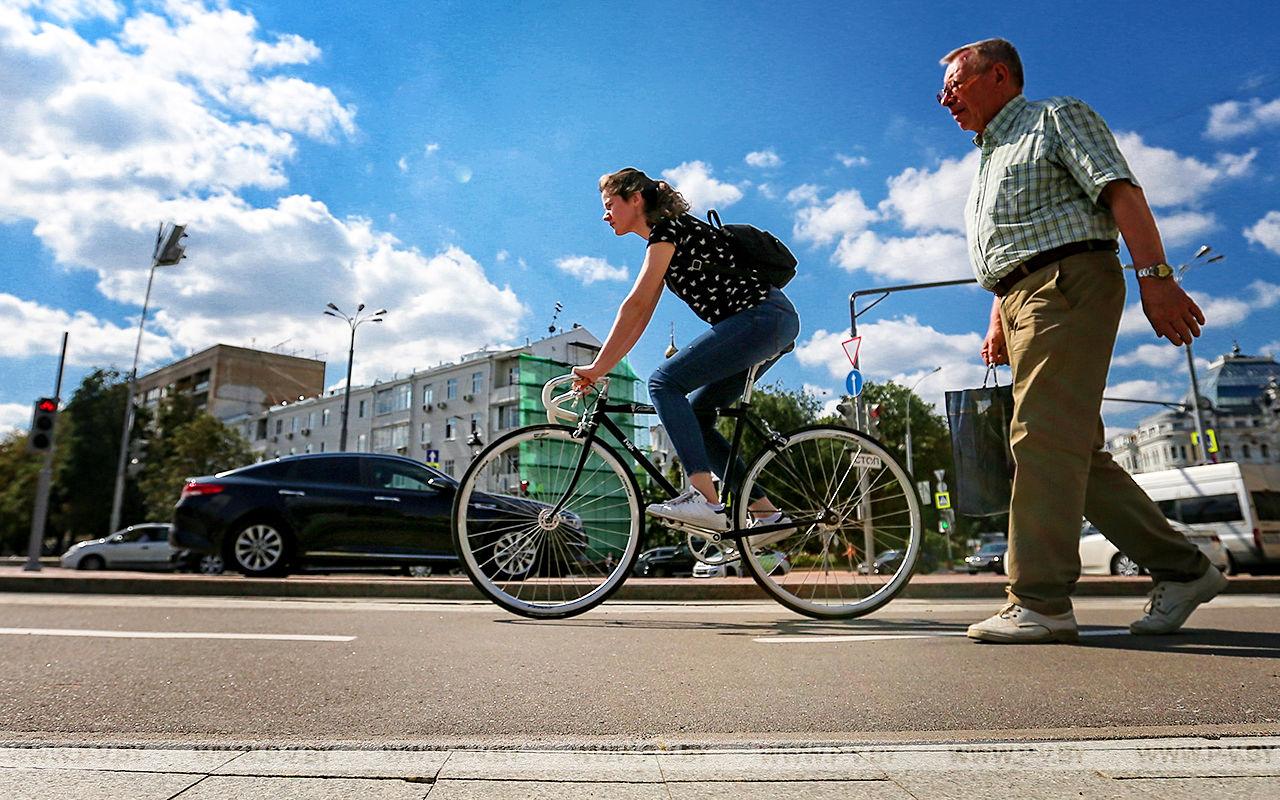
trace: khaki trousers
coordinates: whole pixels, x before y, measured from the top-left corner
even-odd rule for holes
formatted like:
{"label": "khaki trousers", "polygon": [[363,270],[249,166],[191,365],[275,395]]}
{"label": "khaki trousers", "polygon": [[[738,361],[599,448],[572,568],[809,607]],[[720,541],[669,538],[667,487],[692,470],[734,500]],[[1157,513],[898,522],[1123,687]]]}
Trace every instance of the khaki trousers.
{"label": "khaki trousers", "polygon": [[1071,256],[1036,272],[1019,282],[999,303],[1013,375],[1014,409],[1010,433],[1016,467],[1011,500],[1007,565],[1009,601],[1048,615],[1071,610],[1070,596],[1080,574],[1079,543],[1083,515],[1119,548],[1158,580],[1190,581],[1203,575],[1209,564],[1200,550],[1171,528],[1159,509],[1104,449],[1105,437],[1100,407],[1125,298],[1125,277],[1114,253],[1090,252]]}

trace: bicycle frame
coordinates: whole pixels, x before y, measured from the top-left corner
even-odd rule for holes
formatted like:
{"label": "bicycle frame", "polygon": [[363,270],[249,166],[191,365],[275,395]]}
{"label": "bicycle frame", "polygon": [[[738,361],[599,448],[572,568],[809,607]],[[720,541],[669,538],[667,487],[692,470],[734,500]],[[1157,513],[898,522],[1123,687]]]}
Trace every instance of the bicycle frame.
{"label": "bicycle frame", "polygon": [[[610,403],[602,393],[581,418],[575,436],[583,439],[584,445],[572,478],[552,513],[559,513],[569,498],[573,495],[590,453],[590,447],[601,427],[607,430],[672,499],[681,493],[606,414],[611,413],[642,414],[657,414],[653,405],[632,402]],[[757,423],[749,414],[750,402],[745,397],[736,408],[717,409],[716,416],[734,420],[726,473],[722,481],[726,513],[731,521],[730,537],[740,536],[744,532],[738,526],[734,509],[743,476],[734,475],[745,427],[749,427],[766,441],[766,447],[779,445],[784,441],[780,435]],[[795,530],[823,521],[824,516],[794,519],[789,522],[751,527],[752,535]],[[723,535],[717,533],[711,537],[713,541],[719,541]]]}

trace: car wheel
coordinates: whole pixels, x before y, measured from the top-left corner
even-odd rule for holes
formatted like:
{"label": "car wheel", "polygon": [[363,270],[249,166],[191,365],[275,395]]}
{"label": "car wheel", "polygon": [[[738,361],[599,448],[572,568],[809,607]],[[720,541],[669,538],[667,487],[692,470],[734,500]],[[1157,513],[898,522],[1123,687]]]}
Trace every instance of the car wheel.
{"label": "car wheel", "polygon": [[97,571],[105,568],[105,561],[101,556],[95,555],[89,555],[80,560],[77,568],[81,570]]}
{"label": "car wheel", "polygon": [[1137,563],[1123,553],[1118,553],[1112,558],[1111,565],[1111,574],[1115,575],[1134,576],[1139,575],[1141,571]]}
{"label": "car wheel", "polygon": [[497,539],[491,547],[490,560],[493,565],[494,573],[492,577],[498,580],[522,580],[530,576],[538,556],[537,545],[529,539],[528,535],[522,531],[514,531],[505,534]]}
{"label": "car wheel", "polygon": [[247,577],[280,576],[286,574],[290,550],[289,540],[282,526],[274,522],[254,521],[241,526],[231,540],[230,556],[237,570]]}
{"label": "car wheel", "polygon": [[995,564],[992,571],[996,574],[1003,575],[1007,575],[1005,563],[1001,561]]}
{"label": "car wheel", "polygon": [[202,554],[197,563],[196,571],[201,574],[212,575],[222,574],[225,570],[225,564],[223,559],[220,555]]}
{"label": "car wheel", "polygon": [[967,570],[969,575],[976,575],[978,571],[975,569],[969,569]]}

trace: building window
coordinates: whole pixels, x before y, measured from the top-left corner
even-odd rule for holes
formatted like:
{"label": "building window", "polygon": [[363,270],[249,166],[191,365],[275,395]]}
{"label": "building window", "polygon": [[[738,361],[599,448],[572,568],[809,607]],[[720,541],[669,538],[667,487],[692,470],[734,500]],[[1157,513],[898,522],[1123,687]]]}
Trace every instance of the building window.
{"label": "building window", "polygon": [[356,449],[357,452],[366,452],[368,448],[368,435],[363,433],[362,433],[357,436]]}
{"label": "building window", "polygon": [[324,441],[321,441],[319,447],[319,452],[322,453],[326,452],[326,445]]}
{"label": "building window", "polygon": [[484,372],[473,372],[471,376],[471,393],[474,395],[479,395],[483,389],[484,379]]}
{"label": "building window", "polygon": [[309,442],[305,447],[304,449],[304,453],[308,453],[308,454],[312,452],[312,446]]}
{"label": "building window", "polygon": [[379,428],[373,431],[373,452],[396,452],[403,448],[407,450],[409,435],[409,423],[407,423]]}
{"label": "building window", "polygon": [[393,412],[393,390],[389,388],[376,392],[375,399],[375,415],[383,415]]}
{"label": "building window", "polygon": [[395,387],[394,392],[394,411],[400,411],[408,410],[411,406],[412,402],[412,385],[406,382]]}
{"label": "building window", "polygon": [[450,477],[455,477],[456,467],[456,463],[454,459],[446,459],[443,463],[443,472]]}
{"label": "building window", "polygon": [[430,443],[431,439],[431,422],[422,422],[420,428],[420,442],[424,444]]}
{"label": "building window", "polygon": [[518,407],[513,405],[498,406],[497,413],[497,426],[498,430],[506,430],[517,426],[518,415]]}
{"label": "building window", "polygon": [[509,367],[508,370],[507,381],[508,385],[518,385],[519,381],[519,369],[518,365]]}
{"label": "building window", "polygon": [[449,378],[446,382],[446,400],[453,400],[457,398],[458,390],[458,380],[455,378]]}
{"label": "building window", "polygon": [[1222,449],[1224,454],[1225,458],[1229,459],[1232,457],[1231,453],[1231,449],[1230,445],[1224,445]]}
{"label": "building window", "polygon": [[316,415],[314,411],[310,411],[312,412],[308,412],[307,418],[307,422],[306,427],[309,429],[313,429],[316,427],[315,424]]}
{"label": "building window", "polygon": [[481,411],[471,414],[470,429],[471,433],[484,433],[484,415]]}
{"label": "building window", "polygon": [[283,422],[284,422],[282,418],[278,418],[276,421],[275,432],[278,435],[283,432]]}
{"label": "building window", "polygon": [[1264,459],[1269,459],[1269,447],[1267,443],[1260,444],[1261,457]]}
{"label": "building window", "polygon": [[1170,457],[1172,460],[1176,460],[1178,456],[1177,446],[1170,446]]}
{"label": "building window", "polygon": [[445,435],[445,440],[450,441],[456,440],[458,431],[461,424],[461,418],[457,417],[450,417],[446,420]]}
{"label": "building window", "polygon": [[330,409],[324,409],[321,413],[321,427],[325,427],[328,425],[330,416]]}
{"label": "building window", "polygon": [[1247,443],[1242,445],[1243,460],[1249,460],[1251,456],[1251,449],[1249,444]]}
{"label": "building window", "polygon": [[364,418],[366,409],[366,401],[362,399],[358,401],[358,411],[357,418]]}
{"label": "building window", "polygon": [[1186,447],[1185,445],[1180,445],[1179,447],[1181,459],[1185,461],[1188,457]]}
{"label": "building window", "polygon": [[264,418],[257,421],[255,436],[255,440],[261,440],[266,438],[268,434],[268,420]]}
{"label": "building window", "polygon": [[422,402],[424,406],[430,405],[434,403],[434,384],[427,384],[422,387]]}

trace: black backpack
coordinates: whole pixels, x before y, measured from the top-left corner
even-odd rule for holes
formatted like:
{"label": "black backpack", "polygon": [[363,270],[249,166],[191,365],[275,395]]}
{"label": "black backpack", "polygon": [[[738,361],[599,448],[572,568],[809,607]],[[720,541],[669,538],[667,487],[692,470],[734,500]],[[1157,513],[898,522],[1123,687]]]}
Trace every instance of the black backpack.
{"label": "black backpack", "polygon": [[757,272],[774,287],[783,288],[795,275],[798,261],[782,241],[769,232],[748,224],[722,224],[718,213],[713,209],[707,212],[708,223],[725,236],[738,268]]}

